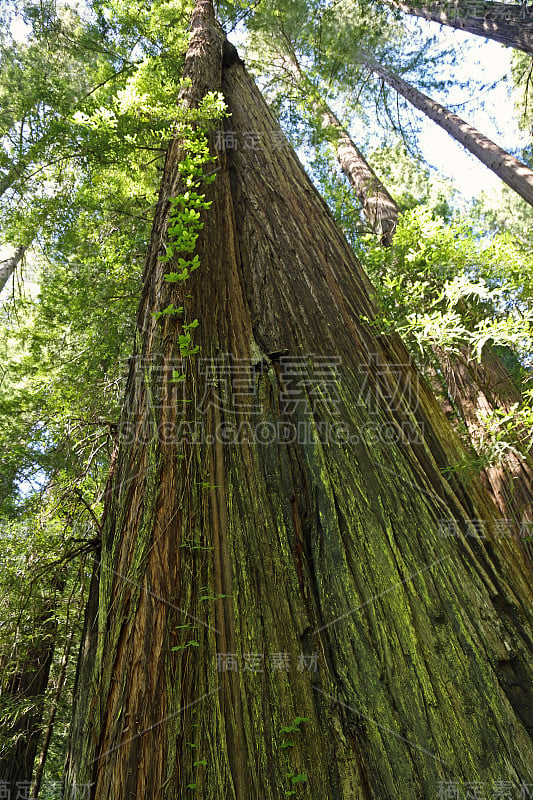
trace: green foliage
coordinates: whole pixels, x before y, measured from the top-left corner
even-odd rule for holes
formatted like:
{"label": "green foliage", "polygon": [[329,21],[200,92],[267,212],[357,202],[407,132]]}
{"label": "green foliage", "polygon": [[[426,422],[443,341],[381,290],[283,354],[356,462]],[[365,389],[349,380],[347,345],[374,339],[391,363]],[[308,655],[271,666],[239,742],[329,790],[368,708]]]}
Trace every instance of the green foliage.
{"label": "green foliage", "polygon": [[285,776],[289,783],[289,788],[285,788],[283,792],[286,797],[291,797],[297,794],[296,788],[298,784],[307,782],[307,776],[304,772],[296,774],[290,770],[290,759],[289,755],[292,751],[288,749],[295,747],[295,742],[286,738],[288,735],[301,733],[301,724],[310,722],[310,718],[297,716],[293,719],[292,723],[279,729],[279,733],[284,737],[278,748],[286,752],[286,760],[288,771]]}
{"label": "green foliage", "polygon": [[516,403],[507,411],[498,407],[493,411],[482,416],[482,421],[484,429],[484,437],[480,444],[479,450],[488,465],[500,463],[504,454],[511,452],[524,456],[533,452],[533,387],[524,389],[522,396],[522,403]]}
{"label": "green foliage", "polygon": [[485,465],[496,462],[507,450],[519,448],[523,454],[529,452],[532,444],[532,396],[530,386],[533,351],[533,299],[527,288],[532,283],[533,271],[529,248],[523,246],[507,233],[479,238],[473,225],[466,220],[449,225],[422,209],[414,209],[401,216],[392,247],[386,250],[371,236],[367,237],[360,251],[365,266],[374,284],[380,311],[375,320],[366,321],[381,333],[396,331],[402,335],[419,366],[431,376],[434,369],[440,369],[435,362],[434,348],[440,348],[449,354],[460,354],[465,346],[479,361],[487,345],[498,351],[509,364],[510,372],[523,399],[510,412],[496,411],[481,421],[485,432],[478,449]]}
{"label": "green foliage", "polygon": [[[199,129],[195,129],[190,123],[180,128],[180,137],[186,152],[179,165],[179,170],[182,184],[185,188],[184,192],[170,199],[170,211],[167,232],[169,238],[165,244],[166,252],[159,259],[164,263],[171,262],[177,253],[193,254],[198,236],[203,227],[200,217],[200,211],[209,209],[210,203],[205,200],[205,194],[197,191],[202,184],[209,184],[215,180],[217,173],[205,174],[205,167],[217,159],[210,154],[207,136]],[[198,118],[203,120],[219,118],[225,114],[225,108],[221,96],[207,95],[198,113]],[[188,259],[180,257],[176,261],[179,271],[166,273],[165,280],[175,282],[187,280],[190,274],[199,267],[199,259],[196,255]]]}
{"label": "green foliage", "polygon": [[420,158],[412,155],[401,140],[391,144],[387,144],[369,153],[369,161],[377,175],[382,181],[402,211],[406,211],[421,206],[433,216],[448,222],[452,222],[453,212],[453,203],[457,192],[450,183],[432,175],[429,168]]}
{"label": "green foliage", "polygon": [[527,361],[532,349],[533,308],[522,302],[514,277],[518,272],[530,280],[532,269],[529,254],[506,235],[496,236],[488,244],[475,238],[474,230],[464,222],[447,226],[441,218],[435,219],[428,211],[415,209],[402,215],[394,239],[393,247],[385,250],[369,237],[363,255],[366,268],[375,284],[382,311],[377,324],[384,332],[393,329],[399,331],[421,355],[425,355],[431,346],[438,345],[449,350],[457,350],[461,345],[470,344],[479,357],[487,341],[514,348]]}
{"label": "green foliage", "polygon": [[300,732],[300,725],[305,722],[310,722],[309,718],[303,717],[297,717],[293,720],[291,725],[280,728],[279,733],[284,734],[292,733],[296,732]]}
{"label": "green foliage", "polygon": [[[173,135],[182,141],[181,193],[169,200],[168,230],[161,261],[169,266],[165,281],[182,284],[201,266],[195,248],[209,204],[202,189],[215,179],[205,131],[225,113],[223,97],[209,93],[195,113],[177,108],[192,0],[93,0],[80,7],[31,0],[18,8],[29,26],[26,41],[14,41],[6,24],[0,38],[0,186],[3,245],[32,245],[17,292],[0,307],[2,378],[0,385],[0,524],[3,571],[0,582],[2,680],[6,681],[50,635],[49,622],[55,624],[54,680],[71,630],[78,636],[89,566],[80,561],[97,545],[100,515],[130,354],[143,266],[166,145]],[[487,341],[514,350],[521,360],[515,375],[521,386],[531,355],[532,274],[527,212],[478,204],[472,226],[447,226],[451,204],[445,190],[428,191],[427,173],[391,140],[371,160],[406,212],[401,221],[393,250],[387,253],[370,238],[361,240],[362,219],[347,187],[330,180],[332,169],[311,103],[321,95],[340,108],[345,120],[377,118],[386,127],[394,117],[388,96],[357,63],[359,53],[370,51],[406,69],[431,62],[426,48],[411,44],[398,17],[369,2],[336,3],[277,0],[220,2],[227,19],[248,21],[248,60],[262,75],[270,96],[296,142],[307,142],[311,128],[319,144],[312,169],[376,284],[383,314],[375,324],[381,331],[400,330],[423,366],[434,343],[453,351],[466,342],[479,353]],[[524,444],[521,432],[533,430],[531,389],[524,389],[523,402],[507,414],[496,412],[485,421],[493,454]],[[178,345],[184,359],[200,351],[193,339],[199,320],[187,320],[183,306],[171,304],[152,313],[161,324],[180,317]],[[308,775],[290,770],[304,716],[279,730],[287,764],[285,796],[293,796]],[[16,720],[43,700],[4,695],[0,711],[5,733],[0,748],[14,742]],[[54,779],[60,777],[69,698],[66,692],[49,763]],[[310,76],[304,88],[287,79],[283,60],[294,51]],[[214,602],[227,596],[200,586],[200,602]],[[488,225],[509,229],[489,242],[479,230]],[[193,638],[171,649],[182,654],[200,645]],[[198,538],[179,546],[210,551]],[[172,382],[184,382],[186,373],[175,369]],[[16,11],[3,4],[6,23]],[[73,659],[67,683],[73,683]],[[202,481],[199,490],[214,488]],[[194,768],[208,765],[200,758]]]}
{"label": "green foliage", "polygon": [[532,97],[531,81],[532,75],[532,66],[531,59],[527,54],[517,50],[513,50],[511,77],[514,87],[515,105],[519,114],[519,123],[521,128],[525,130],[531,130],[531,126],[533,122],[533,117],[531,109]]}
{"label": "green foliage", "polygon": [[[471,214],[474,226],[480,235],[486,235],[486,231],[492,231],[502,234],[507,234],[511,242],[517,242],[521,245],[532,248],[533,244],[533,208],[508,187],[504,185],[496,197],[490,197],[482,193],[472,202]],[[533,294],[530,275],[525,273],[524,294]],[[515,285],[519,283],[519,275],[514,278]]]}

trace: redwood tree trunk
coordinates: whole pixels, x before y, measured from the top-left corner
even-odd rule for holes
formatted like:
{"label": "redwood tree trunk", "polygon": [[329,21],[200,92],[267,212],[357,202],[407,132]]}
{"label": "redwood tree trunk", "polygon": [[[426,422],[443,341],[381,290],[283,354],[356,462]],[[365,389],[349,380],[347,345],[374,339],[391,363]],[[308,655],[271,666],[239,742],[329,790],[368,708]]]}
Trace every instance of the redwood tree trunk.
{"label": "redwood tree trunk", "polygon": [[372,230],[380,237],[381,243],[385,246],[391,246],[400,211],[396,203],[339,121],[330,108],[326,108],[322,116],[322,121],[325,128],[330,130],[330,141],[335,151],[342,170],[348,179],[353,190],[362,205],[363,212]]}
{"label": "redwood tree trunk", "polygon": [[413,15],[493,40],[533,55],[533,9],[524,3],[516,4],[489,2],[482,0],[456,0],[452,2],[442,2],[417,5],[396,0],[384,0],[387,4],[406,13]]}
{"label": "redwood tree trunk", "polygon": [[[165,267],[157,258],[165,238],[169,198],[179,186],[179,143],[169,148],[139,310],[137,359],[132,362],[113,489],[104,524],[98,612],[88,614],[87,658],[81,661],[66,788],[91,782],[91,800],[207,798],[214,800],[280,800],[291,792],[318,800],[436,798],[440,780],[524,780],[532,760],[528,589],[514,542],[473,538],[461,520],[484,517],[490,530],[493,509],[481,488],[448,483],[439,468],[458,452],[445,419],[423,385],[419,386],[402,344],[395,336],[377,340],[359,317],[373,314],[368,281],[290,148],[281,146],[280,130],[244,67],[233,59],[222,71],[221,37],[209,2],[197,0],[185,73],[193,81],[183,102],[194,104],[208,91],[223,90],[231,117],[225,123],[239,145],[219,153],[218,172],[197,250],[202,265],[182,290],[164,280]],[[181,328],[174,315],[152,316],[171,302],[187,307],[187,319],[200,321],[195,340],[203,350],[185,366],[185,385],[168,381],[181,356],[176,340]],[[227,428],[244,423],[261,427],[232,444]],[[442,537],[442,522],[458,519],[457,537]],[[197,427],[198,437],[184,437],[183,421]],[[352,442],[339,437],[339,424],[344,422]]]}
{"label": "redwood tree trunk", "polygon": [[373,232],[380,236],[382,244],[387,247],[391,245],[400,210],[394,200],[368,163],[336,116],[322,97],[316,98],[316,90],[303,72],[294,51],[291,47],[288,53],[282,57],[286,71],[293,77],[296,85],[301,91],[303,96],[315,97],[311,105],[320,119],[325,130],[327,139],[333,148],[342,170],[361,204],[363,212]]}
{"label": "redwood tree trunk", "polygon": [[[1,735],[9,737],[10,743],[7,745],[0,740],[0,782],[4,782],[11,793],[11,797],[16,797],[19,790],[18,784],[31,782],[37,747],[42,728],[42,722],[45,696],[54,651],[57,628],[57,622],[55,618],[55,601],[45,602],[44,610],[35,623],[38,631],[35,642],[30,645],[22,658],[20,667],[15,670],[11,669],[5,659],[0,660],[0,668],[2,675],[0,682],[0,706],[2,710],[1,720],[2,724]],[[20,704],[20,709],[12,713],[8,713],[13,702]],[[10,716],[5,717],[6,711]]]}
{"label": "redwood tree trunk", "polygon": [[390,71],[370,58],[360,58],[364,64],[412,104],[445,130],[531,205],[533,205],[533,171],[448,109],[442,106]]}
{"label": "redwood tree trunk", "polygon": [[24,246],[20,246],[15,252],[12,257],[0,263],[0,292],[1,292],[23,257],[26,249]]}
{"label": "redwood tree trunk", "polygon": [[[483,417],[499,409],[511,414],[514,406],[522,401],[521,395],[505,365],[490,346],[485,345],[480,363],[465,346],[460,356],[451,356],[440,349],[436,354],[444,378],[446,391],[461,419],[466,426],[475,449],[479,452],[486,437]],[[533,556],[533,548],[531,542],[526,541],[533,519],[533,468],[531,457],[521,455],[518,451],[510,449],[503,453],[499,462],[485,467],[480,474],[501,514],[502,529],[499,535],[516,535],[523,539],[529,558]]]}

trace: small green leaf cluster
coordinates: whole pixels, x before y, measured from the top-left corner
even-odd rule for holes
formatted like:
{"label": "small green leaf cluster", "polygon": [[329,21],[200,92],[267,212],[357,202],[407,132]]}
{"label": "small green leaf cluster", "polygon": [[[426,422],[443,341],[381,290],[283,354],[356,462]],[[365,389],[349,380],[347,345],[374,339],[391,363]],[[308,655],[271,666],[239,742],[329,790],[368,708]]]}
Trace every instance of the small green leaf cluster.
{"label": "small green leaf cluster", "polygon": [[184,309],[182,306],[176,308],[172,302],[171,304],[161,311],[153,312],[154,319],[159,319],[161,316],[175,314],[179,314],[183,313]]}
{"label": "small green leaf cluster", "polygon": [[303,773],[297,774],[290,772],[286,774],[286,778],[290,781],[291,785],[290,789],[285,790],[284,794],[288,797],[296,795],[296,790],[294,787],[299,783],[303,783],[307,782],[307,774]]}
{"label": "small green leaf cluster", "polygon": [[[300,724],[310,722],[309,718],[297,716],[290,725],[284,726],[278,732],[284,737],[278,748],[288,753],[290,748],[294,748],[295,742],[290,738],[286,737],[301,732]],[[295,774],[290,768],[290,762],[287,756],[288,771],[285,776],[289,783],[289,788],[284,789],[284,796],[289,797],[296,795],[296,788],[298,784],[308,782],[307,774],[303,773]]]}
{"label": "small green leaf cluster", "polygon": [[[182,652],[186,650],[191,647],[199,647],[200,643],[196,640],[192,639],[182,644],[172,647],[171,650],[173,652]],[[182,625],[176,626],[175,630],[181,630],[183,629],[192,631],[191,633],[195,630],[195,626],[191,625],[193,624],[189,622]]]}
{"label": "small green leaf cluster", "polygon": [[[185,154],[178,165],[181,181],[184,191],[169,199],[168,236],[165,246],[165,252],[159,256],[160,263],[173,265],[175,269],[164,274],[164,280],[170,283],[185,282],[200,266],[199,255],[194,253],[199,234],[205,224],[201,220],[201,212],[210,209],[211,203],[200,190],[202,184],[208,184],[215,180],[216,174],[205,174],[204,167],[216,159],[211,156],[205,128],[194,128],[191,121],[181,126],[180,135],[181,143]],[[185,324],[177,337],[181,358],[195,356],[201,348],[193,343],[193,332],[199,325],[197,318]],[[224,113],[223,101],[215,93],[211,93],[194,113],[195,118],[204,114],[212,119]],[[166,315],[181,314],[184,310],[183,306],[175,307],[173,303],[164,309],[154,312],[154,316],[157,320]],[[185,373],[174,369],[171,380],[172,384],[185,381]]]}
{"label": "small green leaf cluster", "polygon": [[194,640],[191,640],[181,645],[176,646],[170,649],[173,651],[183,651],[190,647],[199,647],[200,645],[198,641]]}
{"label": "small green leaf cluster", "polygon": [[[189,255],[194,252],[199,233],[204,228],[200,218],[200,211],[210,209],[211,203],[205,199],[205,194],[198,190],[202,185],[211,183],[217,174],[205,174],[204,167],[216,159],[209,154],[209,146],[205,132],[201,130],[193,131],[189,124],[183,132],[183,142],[186,153],[178,165],[182,185],[185,187],[185,191],[169,199],[170,207],[167,232],[168,240],[165,245],[166,250],[159,260],[163,263],[170,263],[178,253]],[[178,257],[176,264],[178,270],[165,274],[165,281],[176,282],[187,280],[191,273],[199,267],[199,259],[197,255],[192,258]]]}

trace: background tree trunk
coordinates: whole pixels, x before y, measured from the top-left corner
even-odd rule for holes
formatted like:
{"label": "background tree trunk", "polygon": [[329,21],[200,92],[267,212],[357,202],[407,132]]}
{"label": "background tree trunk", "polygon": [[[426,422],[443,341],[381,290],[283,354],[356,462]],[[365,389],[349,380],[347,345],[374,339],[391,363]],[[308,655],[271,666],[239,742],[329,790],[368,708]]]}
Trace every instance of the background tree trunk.
{"label": "background tree trunk", "polygon": [[23,245],[17,249],[12,257],[0,263],[0,292],[1,292],[23,257],[26,249]]}
{"label": "background tree trunk", "polygon": [[391,246],[400,211],[394,200],[332,111],[327,107],[322,116],[322,123],[325,129],[330,131],[329,136],[331,144],[334,149],[343,172],[347,177],[352,188],[361,203],[364,214],[372,230],[380,237],[381,243],[385,246]]}
{"label": "background tree trunk", "polygon": [[518,4],[511,4],[473,0],[455,0],[455,2],[447,2],[416,5],[395,0],[384,0],[387,4],[403,12],[474,34],[523,51],[533,55],[533,9],[524,3]]}
{"label": "background tree trunk", "polygon": [[64,689],[70,655],[74,639],[76,635],[76,624],[73,624],[67,638],[64,648],[59,671],[50,702],[48,710],[46,725],[43,729],[44,733],[39,748],[39,754],[33,775],[30,795],[33,800],[39,796],[42,781],[50,747],[60,701],[61,695]]}
{"label": "background tree trunk", "polygon": [[343,172],[347,178],[362,207],[365,216],[372,230],[379,236],[384,246],[390,246],[400,211],[395,202],[366,160],[329,106],[322,97],[317,97],[316,89],[304,74],[292,47],[289,52],[283,56],[284,65],[288,74],[292,76],[296,87],[301,91],[303,96],[312,98],[312,106],[326,132],[326,137],[333,149]]}
{"label": "background tree trunk", "polygon": [[12,744],[0,748],[0,780],[6,783],[14,798],[18,793],[17,784],[31,782],[39,738],[41,734],[45,692],[47,688],[54,650],[57,627],[55,616],[56,605],[55,600],[45,604],[42,614],[35,622],[37,629],[35,640],[24,654],[20,668],[13,671],[0,661],[0,668],[3,674],[0,683],[0,699],[4,712],[10,708],[10,701],[21,704],[21,710],[11,714],[9,724],[4,717],[2,733],[10,738]]}
{"label": "background tree trunk", "polygon": [[365,65],[417,108],[428,116],[481,161],[527,202],[533,206],[533,170],[526,166],[448,109],[442,106],[390,71],[370,58],[361,58],[361,62]]}
{"label": "background tree trunk", "polygon": [[[166,283],[158,255],[166,235],[167,200],[179,186],[180,144],[169,147],[138,317],[139,354],[130,371],[117,465],[104,525],[97,627],[82,685],[67,770],[67,791],[77,783],[92,782],[91,800],[145,798],[172,800],[195,794],[215,800],[279,800],[295,788],[300,796],[320,799],[435,798],[439,780],[520,780],[532,759],[527,581],[514,542],[470,538],[462,518],[489,518],[493,510],[480,486],[447,481],[439,470],[458,449],[442,414],[423,384],[410,393],[418,379],[398,338],[376,339],[359,318],[373,313],[367,280],[292,151],[280,145],[280,130],[250,77],[236,60],[221,73],[221,39],[209,2],[198,1],[184,75],[193,79],[185,102],[193,104],[208,90],[223,89],[230,114],[226,127],[238,136],[238,147],[222,153],[197,249],[202,266],[182,290]],[[180,403],[179,386],[167,380],[181,356],[176,341],[180,328],[173,315],[152,316],[170,302],[185,304],[188,318],[201,321],[196,337],[203,359],[214,359],[223,376],[245,363],[245,384],[257,393],[218,401],[213,383],[194,360],[186,366],[186,404]],[[280,436],[225,444],[220,424],[285,425]],[[353,442],[326,441],[324,425],[346,423]],[[295,375],[304,383],[303,405],[283,402]],[[184,440],[182,420],[202,426],[199,442]],[[340,375],[331,383],[315,371],[338,361]],[[458,519],[458,536],[442,537],[441,520]],[[301,440],[282,439],[295,423],[308,425]],[[369,425],[395,433],[391,442],[369,436]],[[220,670],[221,654],[232,654],[240,669]],[[272,667],[272,658],[286,656],[289,671]],[[259,672],[250,667],[250,654],[258,654]],[[316,657],[317,671],[302,666]],[[262,146],[249,146],[250,131]]]}

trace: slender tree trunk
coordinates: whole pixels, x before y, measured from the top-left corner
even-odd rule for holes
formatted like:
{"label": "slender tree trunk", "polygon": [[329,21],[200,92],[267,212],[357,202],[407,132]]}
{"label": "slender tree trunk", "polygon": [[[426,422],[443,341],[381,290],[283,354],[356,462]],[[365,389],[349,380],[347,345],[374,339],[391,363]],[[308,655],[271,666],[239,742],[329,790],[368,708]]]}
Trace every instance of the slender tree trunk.
{"label": "slender tree trunk", "polygon": [[1,292],[23,257],[26,249],[23,245],[17,249],[12,257],[0,263],[0,292]]}
{"label": "slender tree trunk", "polygon": [[322,125],[331,131],[330,141],[335,151],[342,170],[348,179],[353,190],[361,203],[364,214],[371,228],[379,236],[383,246],[391,246],[400,211],[397,205],[382,183],[332,111],[328,107],[322,115]]}
{"label": "slender tree trunk", "polygon": [[422,111],[481,161],[527,202],[533,206],[533,171],[452,112],[439,104],[370,58],[360,59],[365,65],[417,108]]}
{"label": "slender tree trunk", "polygon": [[[447,482],[440,468],[458,451],[447,423],[422,383],[414,393],[416,378],[399,338],[376,339],[359,318],[373,315],[368,282],[322,201],[303,171],[250,77],[236,58],[222,58],[222,38],[209,1],[197,0],[184,76],[192,81],[181,103],[194,107],[206,92],[223,90],[230,114],[225,126],[239,146],[221,151],[197,250],[201,265],[183,289],[164,281],[165,266],[158,259],[167,235],[168,199],[179,191],[180,143],[169,146],[138,317],[138,357],[131,362],[120,447],[104,524],[98,610],[92,598],[86,642],[89,650],[81,661],[65,789],[91,782],[91,800],[207,798],[211,800],[280,800],[293,792],[318,800],[435,799],[440,780],[522,780],[532,760],[528,588],[513,542],[470,537],[462,520],[483,517],[489,530],[494,510],[480,486]],[[183,330],[175,315],[153,316],[171,302],[185,306],[188,320],[199,319],[200,356],[183,364],[176,338]],[[457,519],[458,536],[442,537],[441,522]],[[231,443],[232,426],[249,424],[237,445]],[[186,382],[168,380],[179,364]],[[352,441],[339,436],[339,423],[345,424]],[[186,437],[185,422],[198,434]],[[338,363],[338,376],[327,372]]]}
{"label": "slender tree trunk", "polygon": [[[6,663],[0,665],[3,673],[0,682],[0,702],[9,715],[7,719],[3,716],[3,735],[9,737],[11,745],[0,747],[0,782],[4,782],[10,791],[12,797],[16,797],[18,792],[18,784],[31,782],[38,742],[41,731],[45,692],[47,687],[54,649],[57,624],[54,614],[55,601],[46,604],[41,616],[36,622],[38,629],[35,644],[31,645],[23,656],[20,668],[13,671]],[[20,704],[21,710],[9,713],[10,705],[14,702]]]}
{"label": "slender tree trunk", "polygon": [[533,55],[533,7],[525,4],[510,4],[477,0],[456,0],[452,2],[424,3],[420,5],[393,0],[384,0],[386,4],[405,13],[413,15],[493,40]]}
{"label": "slender tree trunk", "polygon": [[32,800],[38,797],[40,791],[42,779],[51,741],[58,710],[60,698],[64,687],[71,648],[75,633],[75,626],[73,626],[71,632],[68,637],[61,662],[60,669],[53,695],[46,725],[34,774],[31,789],[31,796]]}
{"label": "slender tree trunk", "polygon": [[289,53],[284,57],[284,66],[304,95],[313,98],[312,105],[326,132],[327,139],[333,148],[342,169],[362,206],[363,212],[372,230],[379,236],[384,246],[390,246],[395,231],[400,210],[394,200],[368,163],[336,116],[323,98],[316,96],[316,91],[302,71],[294,50],[290,49]]}

